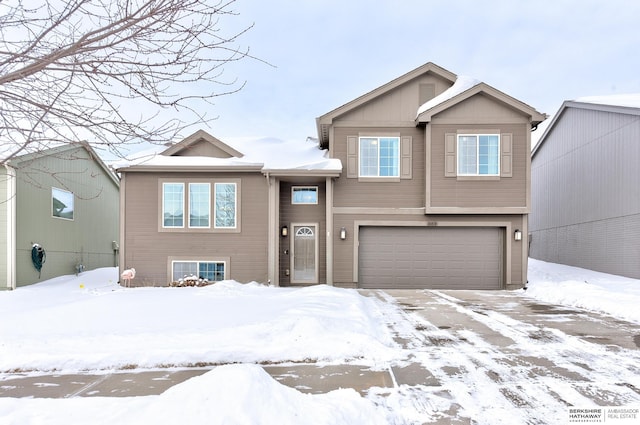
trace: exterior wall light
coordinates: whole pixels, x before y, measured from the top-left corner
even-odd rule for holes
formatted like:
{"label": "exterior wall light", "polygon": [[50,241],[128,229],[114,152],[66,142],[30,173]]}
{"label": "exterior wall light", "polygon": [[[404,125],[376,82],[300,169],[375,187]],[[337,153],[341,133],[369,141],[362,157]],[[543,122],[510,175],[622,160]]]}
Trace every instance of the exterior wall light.
{"label": "exterior wall light", "polygon": [[281,236],[283,237],[287,237],[288,235],[288,228],[285,224],[285,226],[282,226],[281,231]]}
{"label": "exterior wall light", "polygon": [[522,232],[518,229],[516,229],[514,233],[514,240],[517,241],[521,241],[522,239]]}
{"label": "exterior wall light", "polygon": [[346,228],[344,227],[342,227],[340,231],[340,239],[342,240],[346,240],[347,234]]}

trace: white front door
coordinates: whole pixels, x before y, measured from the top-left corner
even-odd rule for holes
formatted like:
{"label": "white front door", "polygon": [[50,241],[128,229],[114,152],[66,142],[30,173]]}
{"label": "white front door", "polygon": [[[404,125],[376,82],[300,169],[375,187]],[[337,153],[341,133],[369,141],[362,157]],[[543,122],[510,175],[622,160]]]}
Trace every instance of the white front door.
{"label": "white front door", "polygon": [[318,283],[318,262],[317,231],[317,224],[293,224],[292,253],[292,283]]}

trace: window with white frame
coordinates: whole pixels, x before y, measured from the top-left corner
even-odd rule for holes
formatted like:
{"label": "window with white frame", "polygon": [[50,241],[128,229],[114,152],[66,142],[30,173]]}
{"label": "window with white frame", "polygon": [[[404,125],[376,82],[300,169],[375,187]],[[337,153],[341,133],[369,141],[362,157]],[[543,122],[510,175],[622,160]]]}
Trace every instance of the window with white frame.
{"label": "window with white frame", "polygon": [[52,216],[55,217],[70,220],[74,220],[74,195],[72,192],[52,187]]}
{"label": "window with white frame", "polygon": [[239,231],[239,217],[238,202],[239,182],[220,182],[199,180],[191,181],[166,181],[161,183],[161,195],[162,199],[160,231],[224,231]]}
{"label": "window with white frame", "polygon": [[236,228],[237,198],[237,187],[235,183],[215,183],[215,228]]}
{"label": "window with white frame", "polygon": [[211,204],[210,193],[210,183],[189,183],[189,227],[196,228],[209,228],[210,224],[210,208]]}
{"label": "window with white frame", "polygon": [[457,174],[463,176],[500,176],[500,138],[498,134],[459,134],[457,141]]}
{"label": "window with white frame", "polygon": [[399,161],[400,155],[400,137],[359,137],[359,177],[399,177],[400,173]]}
{"label": "window with white frame", "polygon": [[310,187],[292,186],[292,204],[318,204],[318,187]]}
{"label": "window with white frame", "polygon": [[186,277],[194,276],[198,278],[206,279],[211,282],[221,281],[225,279],[225,262],[199,261],[172,261],[172,280],[177,281]]}
{"label": "window with white frame", "polygon": [[163,201],[162,209],[163,215],[163,227],[168,228],[180,228],[184,227],[184,183],[163,183],[162,189]]}

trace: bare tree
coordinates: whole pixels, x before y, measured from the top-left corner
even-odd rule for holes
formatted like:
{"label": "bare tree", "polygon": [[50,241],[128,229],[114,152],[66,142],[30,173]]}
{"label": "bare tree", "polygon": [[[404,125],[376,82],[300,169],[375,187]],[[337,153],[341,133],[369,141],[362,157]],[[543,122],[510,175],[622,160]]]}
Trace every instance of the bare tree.
{"label": "bare tree", "polygon": [[[183,128],[211,120],[202,111],[214,97],[239,91],[244,84],[223,75],[224,64],[250,57],[249,50],[238,47],[238,38],[251,27],[239,27],[233,20],[237,14],[232,10],[233,0],[40,0],[38,6],[31,6],[36,1],[0,0],[0,152],[0,165],[18,155],[40,151],[54,144],[88,140],[94,147],[106,149],[119,156],[125,143],[163,143],[174,138]],[[230,34],[224,34],[223,25],[237,26]]]}

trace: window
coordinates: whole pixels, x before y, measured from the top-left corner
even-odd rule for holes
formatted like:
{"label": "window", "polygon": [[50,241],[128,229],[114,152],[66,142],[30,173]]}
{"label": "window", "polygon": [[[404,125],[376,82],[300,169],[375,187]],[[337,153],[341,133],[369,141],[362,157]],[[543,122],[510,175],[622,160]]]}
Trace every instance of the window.
{"label": "window", "polygon": [[205,279],[212,282],[225,280],[225,262],[186,261],[174,261],[172,264],[172,280],[176,281],[188,276],[194,276]]}
{"label": "window", "polygon": [[52,216],[55,217],[64,219],[73,220],[74,218],[74,194],[71,192],[53,187],[52,188]]}
{"label": "window", "polygon": [[499,135],[495,134],[479,135],[460,134],[457,141],[458,145],[457,150],[458,154],[457,163],[457,175],[466,175],[499,176],[500,172],[499,148],[500,140]]}
{"label": "window", "polygon": [[208,228],[210,225],[210,183],[189,183],[189,227],[197,227]]}
{"label": "window", "polygon": [[159,189],[162,200],[158,225],[158,231],[179,232],[240,232],[240,219],[239,201],[240,179],[223,182],[217,182],[212,179],[186,179],[186,181],[160,181]]}
{"label": "window", "polygon": [[163,183],[163,204],[162,208],[163,214],[163,227],[172,228],[180,228],[184,226],[184,183]]}
{"label": "window", "polygon": [[215,183],[215,228],[236,228],[236,183]]}
{"label": "window", "polygon": [[318,204],[318,187],[292,187],[292,204]]}
{"label": "window", "polygon": [[361,137],[359,140],[359,177],[399,177],[399,148],[400,144],[399,137]]}

